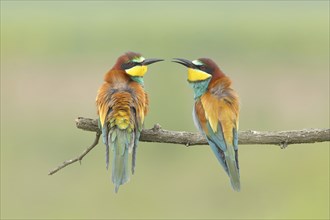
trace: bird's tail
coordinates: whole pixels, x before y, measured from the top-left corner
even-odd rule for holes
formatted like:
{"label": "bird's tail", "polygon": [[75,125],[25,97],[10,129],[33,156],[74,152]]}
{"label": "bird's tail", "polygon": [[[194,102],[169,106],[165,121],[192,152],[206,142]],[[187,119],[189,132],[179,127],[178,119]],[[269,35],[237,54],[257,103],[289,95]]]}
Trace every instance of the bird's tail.
{"label": "bird's tail", "polygon": [[117,193],[119,189],[119,186],[129,181],[130,176],[128,167],[129,165],[128,163],[129,147],[131,139],[131,134],[126,131],[127,130],[122,130],[117,128],[113,130],[109,136],[110,141],[109,141],[113,152],[112,155],[113,155],[112,162],[112,182],[114,183],[115,187],[115,192]]}
{"label": "bird's tail", "polygon": [[238,152],[235,152],[232,146],[228,146],[227,151],[224,152],[226,164],[228,169],[228,173],[231,183],[232,186],[235,191],[240,191],[240,177],[237,159],[236,154]]}

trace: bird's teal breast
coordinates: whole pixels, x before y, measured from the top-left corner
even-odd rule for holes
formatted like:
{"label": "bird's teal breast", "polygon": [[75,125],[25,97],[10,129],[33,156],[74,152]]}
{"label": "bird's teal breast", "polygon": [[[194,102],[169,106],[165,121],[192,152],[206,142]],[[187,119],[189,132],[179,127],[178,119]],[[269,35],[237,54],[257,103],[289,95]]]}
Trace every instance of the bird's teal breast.
{"label": "bird's teal breast", "polygon": [[211,78],[201,81],[197,81],[193,82],[188,81],[190,86],[193,88],[194,93],[194,97],[195,101],[197,99],[204,94],[207,90],[209,83],[211,79]]}

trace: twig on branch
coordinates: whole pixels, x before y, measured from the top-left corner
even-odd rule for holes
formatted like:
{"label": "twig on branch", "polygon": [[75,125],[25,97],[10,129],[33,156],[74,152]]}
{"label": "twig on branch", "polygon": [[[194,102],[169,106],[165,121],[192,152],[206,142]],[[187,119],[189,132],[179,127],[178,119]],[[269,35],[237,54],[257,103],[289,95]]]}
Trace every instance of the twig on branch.
{"label": "twig on branch", "polygon": [[[304,130],[280,131],[251,131],[253,130],[239,132],[239,145],[250,144],[258,144],[277,145],[284,149],[290,144],[295,144],[310,143],[330,141],[330,129],[302,129]],[[140,141],[145,142],[171,143],[174,144],[182,144],[186,146],[199,145],[207,145],[207,141],[200,133],[196,133],[181,131],[171,131],[162,129],[160,125],[156,124],[152,129],[145,129],[141,132]],[[81,162],[84,156],[97,145],[101,134],[100,130],[98,127],[98,123],[96,119],[92,119],[80,117],[76,121],[77,128],[88,131],[96,132],[96,137],[92,145],[85,150],[81,155],[73,159],[65,161],[61,165],[49,172],[49,176],[67,166],[78,161]]]}
{"label": "twig on branch", "polygon": [[88,147],[82,154],[77,157],[73,159],[68,160],[63,162],[62,165],[59,166],[48,173],[48,175],[52,175],[65,167],[69,165],[78,161],[81,163],[81,161],[84,157],[85,156],[98,144],[101,133],[98,131],[97,130],[95,139],[91,146]]}

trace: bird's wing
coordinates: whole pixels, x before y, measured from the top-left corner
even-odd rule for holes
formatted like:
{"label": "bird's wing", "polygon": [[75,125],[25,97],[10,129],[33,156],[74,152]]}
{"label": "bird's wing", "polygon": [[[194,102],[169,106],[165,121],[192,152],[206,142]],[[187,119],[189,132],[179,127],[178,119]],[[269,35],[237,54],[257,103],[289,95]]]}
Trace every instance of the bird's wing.
{"label": "bird's wing", "polygon": [[231,97],[219,97],[214,95],[210,93],[205,93],[201,98],[201,103],[203,108],[205,112],[205,117],[208,123],[209,127],[207,131],[210,135],[210,136],[214,134],[218,136],[225,141],[219,142],[219,146],[224,152],[227,148],[227,145],[231,145],[237,148],[237,140],[234,140],[237,135],[234,135],[234,129],[237,133],[238,125],[238,101]]}
{"label": "bird's wing", "polygon": [[109,125],[110,121],[106,119],[109,118],[110,114],[112,110],[110,105],[111,99],[111,97],[113,93],[111,85],[108,83],[104,82],[100,88],[99,88],[96,99],[97,110],[99,117],[99,127],[102,132],[102,140],[106,147],[106,167],[108,170],[109,162],[109,140],[108,136],[110,128]]}
{"label": "bird's wing", "polygon": [[145,93],[142,87],[138,84],[134,82],[133,81],[130,85],[132,89],[135,93],[134,100],[134,106],[133,111],[135,127],[134,128],[135,137],[133,149],[132,154],[132,174],[134,174],[135,170],[136,160],[136,156],[137,148],[140,136],[141,133],[144,125],[144,118],[148,111],[149,101],[147,93]]}
{"label": "bird's wing", "polygon": [[217,123],[217,132],[214,132],[211,127],[211,124],[209,120],[206,116],[206,113],[201,101],[199,100],[195,102],[193,113],[194,122],[199,131],[203,133],[207,140],[212,150],[216,156],[218,160],[223,167],[226,172],[228,173],[228,169],[225,161],[224,154],[225,149],[226,151],[226,146],[222,131],[220,125],[220,123]]}
{"label": "bird's wing", "polygon": [[[234,189],[239,190],[239,179],[238,156],[238,137],[237,133],[238,125],[238,101],[236,97],[226,96],[218,96],[208,92],[201,96],[199,104],[195,106],[197,118],[202,118],[201,128],[205,135],[215,155],[230,177]],[[204,118],[200,116],[204,113]]]}

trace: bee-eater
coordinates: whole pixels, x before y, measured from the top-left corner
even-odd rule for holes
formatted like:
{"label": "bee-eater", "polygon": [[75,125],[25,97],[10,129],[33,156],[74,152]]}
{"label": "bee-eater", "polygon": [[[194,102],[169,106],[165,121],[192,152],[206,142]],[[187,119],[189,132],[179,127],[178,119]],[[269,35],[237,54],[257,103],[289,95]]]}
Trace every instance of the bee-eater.
{"label": "bee-eater", "polygon": [[231,88],[231,81],[220,69],[215,62],[207,58],[202,58],[191,61],[179,58],[175,58],[174,62],[184,65],[188,68],[188,82],[191,86],[193,88],[195,101],[193,111],[193,117],[195,125],[198,129],[206,138],[212,150],[230,178],[231,184],[234,190],[240,191],[240,179],[238,159],[238,130],[239,108],[239,102],[237,93]]}
{"label": "bee-eater", "polygon": [[136,153],[138,141],[143,127],[145,117],[148,111],[148,96],[144,89],[144,82],[143,77],[147,70],[147,65],[163,60],[161,59],[146,59],[138,53],[132,52],[128,52],[118,58],[115,64],[106,74],[104,78],[104,82],[99,89],[96,98],[96,102],[99,118],[99,126],[102,131],[102,138],[106,148],[106,167],[108,170],[109,162],[109,146],[112,150],[112,180],[115,186],[115,192],[118,192],[119,186],[129,181],[130,176],[128,168],[128,155],[132,152],[132,161],[131,168],[132,174],[134,174]]}

